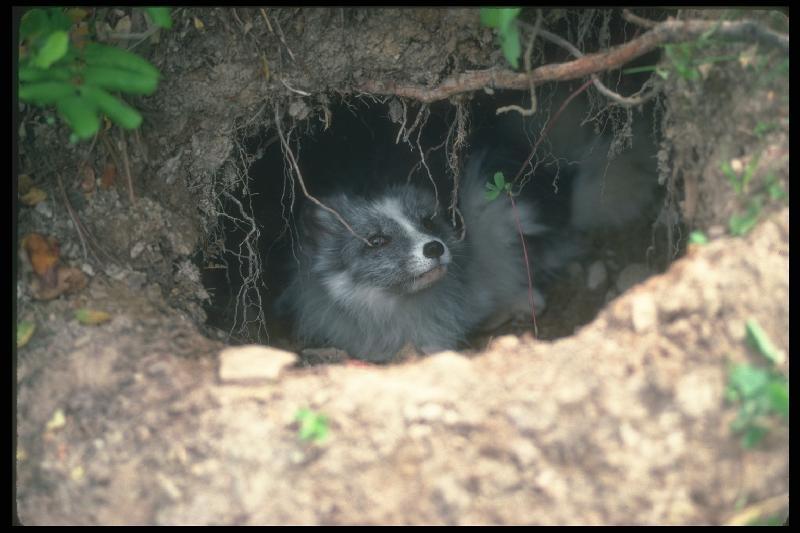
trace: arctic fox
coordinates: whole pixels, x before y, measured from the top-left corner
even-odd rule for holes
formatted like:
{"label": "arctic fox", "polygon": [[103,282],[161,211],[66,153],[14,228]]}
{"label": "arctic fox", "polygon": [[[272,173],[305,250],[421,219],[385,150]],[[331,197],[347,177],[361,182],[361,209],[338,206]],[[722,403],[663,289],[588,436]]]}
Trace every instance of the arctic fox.
{"label": "arctic fox", "polygon": [[[332,213],[312,204],[301,214],[299,259],[292,281],[281,299],[294,315],[296,335],[307,344],[341,348],[354,357],[374,362],[390,361],[408,343],[425,353],[455,348],[469,332],[496,313],[529,308],[528,279],[518,225],[526,236],[542,237],[553,231],[540,222],[536,206],[522,199],[516,201],[516,217],[505,194],[493,201],[487,200],[485,184],[491,173],[484,152],[477,154],[467,163],[460,186],[459,203],[465,226],[465,237],[461,240],[431,191],[412,185],[395,185],[376,197],[331,196],[321,201],[341,215],[362,239],[355,236]],[[561,266],[572,256],[569,246],[555,246],[536,252],[533,262],[538,276]],[[546,303],[540,291],[534,287],[534,306],[540,312]]]}

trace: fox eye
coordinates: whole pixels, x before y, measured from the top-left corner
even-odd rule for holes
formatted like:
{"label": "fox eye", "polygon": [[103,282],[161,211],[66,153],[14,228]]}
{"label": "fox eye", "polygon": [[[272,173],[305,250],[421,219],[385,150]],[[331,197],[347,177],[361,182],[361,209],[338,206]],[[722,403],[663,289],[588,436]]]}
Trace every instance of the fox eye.
{"label": "fox eye", "polygon": [[368,237],[367,241],[371,247],[376,248],[382,247],[386,245],[390,242],[390,238],[382,234],[378,233]]}
{"label": "fox eye", "polygon": [[423,227],[427,230],[431,231],[435,229],[435,225],[434,223],[435,219],[435,215],[430,215],[422,218],[421,223]]}

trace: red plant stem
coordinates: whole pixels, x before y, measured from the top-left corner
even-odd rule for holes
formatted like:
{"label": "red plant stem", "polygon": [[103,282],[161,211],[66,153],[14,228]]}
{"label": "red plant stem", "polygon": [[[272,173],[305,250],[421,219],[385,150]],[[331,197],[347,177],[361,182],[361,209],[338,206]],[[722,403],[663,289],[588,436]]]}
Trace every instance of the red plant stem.
{"label": "red plant stem", "polygon": [[571,101],[582,92],[588,88],[594,81],[590,79],[575,91],[567,97],[559,109],[548,122],[539,138],[534,145],[529,156],[511,182],[515,184],[522,174],[525,168],[529,165],[533,158],[539,145],[548,134],[558,119],[560,115]]}
{"label": "red plant stem", "polygon": [[536,322],[535,309],[533,298],[532,269],[528,260],[527,248],[513,195],[509,194],[511,200],[512,208],[517,226],[518,232],[520,236],[521,240],[525,265],[528,278],[528,297],[534,331],[534,338],[538,337],[538,327]]}

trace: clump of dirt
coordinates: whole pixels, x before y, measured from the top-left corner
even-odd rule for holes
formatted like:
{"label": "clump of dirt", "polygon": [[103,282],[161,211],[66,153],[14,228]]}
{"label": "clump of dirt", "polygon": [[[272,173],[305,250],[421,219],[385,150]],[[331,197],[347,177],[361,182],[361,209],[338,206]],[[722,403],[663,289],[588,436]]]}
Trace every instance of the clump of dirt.
{"label": "clump of dirt", "polygon": [[[598,247],[613,246],[621,256],[581,266],[573,279],[597,281],[591,304],[611,301],[595,319],[568,285],[549,327],[556,338],[563,316],[581,314],[574,336],[551,342],[525,335],[493,337],[484,353],[446,353],[384,367],[341,365],[293,367],[285,354],[262,354],[232,375],[222,341],[209,338],[203,305],[210,298],[198,272],[213,267],[225,245],[218,219],[235,217],[246,233],[253,227],[247,171],[257,156],[242,141],[283,123],[296,136],[315,119],[325,128],[330,98],[358,98],[361,81],[377,79],[435,84],[450,74],[501,64],[503,55],[473,9],[181,9],[174,11],[175,28],[139,49],[163,71],[158,95],[135,103],[146,115],[141,135],[102,134],[95,146],[69,146],[66,128],[48,126],[40,111],[23,109],[18,165],[48,199],[19,209],[17,235],[39,232],[58,241],[61,263],[82,270],[89,282],[84,290],[49,301],[33,301],[24,252],[17,281],[17,315],[36,324],[34,335],[17,353],[16,501],[19,518],[27,524],[351,524],[356,523],[715,524],[731,522],[740,507],[771,502],[775,516],[788,513],[788,428],[777,424],[757,449],[745,451],[729,426],[737,411],[724,397],[730,363],[756,360],[745,341],[745,321],[755,318],[778,349],[788,354],[788,209],[774,185],[788,192],[788,83],[780,55],[748,44],[726,43],[694,53],[738,57],[700,67],[697,80],[670,74],[664,88],[666,137],[658,157],[667,201],[655,227],[671,245],[658,261],[675,264],[645,281],[628,263],[641,263],[648,229],[629,230],[641,241],[624,246],[625,232],[598,240]],[[297,415],[304,408],[327,417],[328,436],[321,440],[300,437]],[[753,230],[742,237],[727,236],[731,218],[749,207],[755,195],[762,195]],[[73,319],[76,309],[106,310],[112,320],[89,327]],[[691,229],[703,229],[712,240],[676,259]],[[728,166],[738,180],[751,168],[747,187],[733,188]],[[606,35],[609,17],[594,12],[585,19],[604,22],[598,33]],[[567,33],[576,40],[589,30],[581,25]],[[776,24],[768,13],[754,15],[766,24]],[[113,162],[117,178],[101,178]]]}

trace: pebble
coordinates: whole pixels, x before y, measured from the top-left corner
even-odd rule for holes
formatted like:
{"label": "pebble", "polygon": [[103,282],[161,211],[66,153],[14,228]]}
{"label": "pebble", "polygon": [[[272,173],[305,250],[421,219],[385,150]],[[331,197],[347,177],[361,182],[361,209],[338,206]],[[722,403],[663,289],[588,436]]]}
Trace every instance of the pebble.
{"label": "pebble", "polygon": [[261,380],[276,381],[285,367],[295,364],[297,357],[295,353],[260,345],[251,345],[226,348],[220,354],[219,378],[223,382]]}

